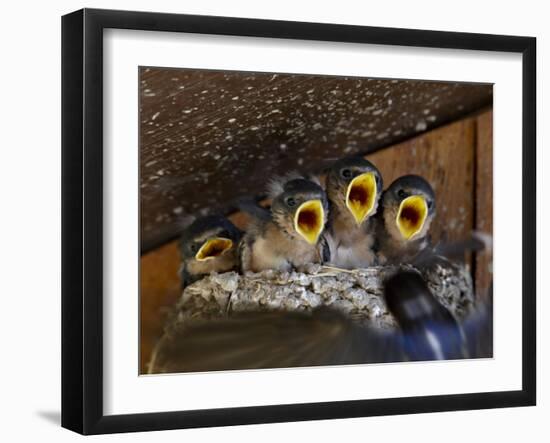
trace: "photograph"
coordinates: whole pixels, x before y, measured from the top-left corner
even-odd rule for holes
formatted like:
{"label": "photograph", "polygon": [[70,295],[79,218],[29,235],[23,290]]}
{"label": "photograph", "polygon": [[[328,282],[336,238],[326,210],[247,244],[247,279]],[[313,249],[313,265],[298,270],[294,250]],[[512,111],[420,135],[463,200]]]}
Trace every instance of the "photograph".
{"label": "photograph", "polygon": [[140,236],[139,329],[139,375],[418,362],[437,360],[493,358],[493,277],[492,254],[493,220],[493,84],[393,78],[377,78],[277,72],[257,72],[138,66],[139,133],[139,216]]}
{"label": "photograph", "polygon": [[[543,1],[502,4],[466,0],[449,6],[433,0],[381,2],[222,1],[178,2],[52,0],[3,3],[2,131],[2,253],[2,408],[1,441],[46,443],[93,442],[339,443],[341,439],[434,443],[503,442],[549,442],[550,386],[543,377],[550,372],[549,280],[544,277],[550,265],[550,154],[543,155],[543,140],[550,139],[550,87],[542,87],[550,72],[550,28]],[[37,266],[28,260],[42,254]]]}
{"label": "photograph", "polygon": [[[290,15],[273,19],[231,10],[222,15],[141,10],[80,9],[63,15],[61,30],[61,220],[61,426],[86,435],[311,421],[318,430],[324,420],[403,420],[396,416],[414,414],[407,423],[415,423],[428,413],[450,412],[452,417],[435,428],[431,418],[421,428],[423,438],[446,432],[461,412],[537,406],[537,254],[541,253],[537,238],[537,105],[537,39],[522,24],[515,36],[488,19],[468,29],[476,14],[457,9],[450,27],[432,23],[340,22],[334,17],[295,16],[295,4]],[[388,421],[376,435],[386,437]],[[411,439],[407,424],[401,437]]]}

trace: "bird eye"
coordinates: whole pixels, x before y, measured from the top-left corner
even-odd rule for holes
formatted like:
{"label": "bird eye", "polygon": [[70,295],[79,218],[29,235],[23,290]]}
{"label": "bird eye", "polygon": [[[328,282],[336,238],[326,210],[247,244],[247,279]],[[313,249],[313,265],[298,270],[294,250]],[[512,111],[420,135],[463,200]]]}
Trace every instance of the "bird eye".
{"label": "bird eye", "polygon": [[398,197],[403,199],[407,197],[407,194],[405,190],[401,189],[399,189],[397,193]]}
{"label": "bird eye", "polygon": [[191,251],[195,253],[196,252],[198,251],[198,245],[196,244],[192,244],[190,247]]}
{"label": "bird eye", "polygon": [[427,205],[429,210],[430,208],[430,211],[433,207],[433,202],[432,200],[428,200]]}
{"label": "bird eye", "polygon": [[375,176],[377,188],[381,188],[381,177],[379,175],[375,174]]}
{"label": "bird eye", "polygon": [[351,178],[352,176],[352,171],[349,169],[345,169],[341,170],[341,176],[344,178]]}
{"label": "bird eye", "polygon": [[296,202],[294,198],[292,197],[288,197],[286,200],[286,202],[287,206],[292,207],[294,207],[296,204]]}

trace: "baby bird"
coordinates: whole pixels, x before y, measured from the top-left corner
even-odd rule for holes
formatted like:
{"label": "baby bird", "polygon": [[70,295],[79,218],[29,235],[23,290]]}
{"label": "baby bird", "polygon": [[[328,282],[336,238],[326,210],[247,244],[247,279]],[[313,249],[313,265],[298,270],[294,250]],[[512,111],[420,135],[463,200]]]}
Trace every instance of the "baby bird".
{"label": "baby bird", "polygon": [[375,228],[372,216],[376,213],[379,200],[383,187],[383,183],[381,175],[377,168],[370,162],[361,157],[348,157],[334,163],[327,174],[326,183],[326,191],[331,205],[327,239],[330,247],[331,257],[331,264],[343,268],[351,269],[371,266],[375,263],[376,256],[373,249],[375,237]]}
{"label": "baby bird", "polygon": [[382,195],[382,210],[377,216],[377,225],[376,229],[378,260],[380,264],[391,263],[406,263],[414,259],[429,243],[428,233],[430,225],[436,214],[435,193],[430,184],[422,177],[415,175],[406,175],[395,180]]}
{"label": "baby bird", "polygon": [[180,268],[180,275],[183,287],[188,285],[213,272],[225,272],[238,269],[238,245],[241,238],[241,232],[225,217],[217,215],[211,215],[199,218],[184,230],[180,240],[180,250],[182,261]]}
{"label": "baby bird", "polygon": [[322,263],[328,260],[328,248],[323,234],[328,214],[328,204],[325,192],[319,185],[302,177],[288,176],[271,183],[269,195],[272,199],[271,209],[265,217],[257,217],[250,225],[241,242],[240,250],[241,268],[243,272],[249,271],[256,272],[269,269],[284,271],[295,269],[303,269],[307,265],[313,263]]}

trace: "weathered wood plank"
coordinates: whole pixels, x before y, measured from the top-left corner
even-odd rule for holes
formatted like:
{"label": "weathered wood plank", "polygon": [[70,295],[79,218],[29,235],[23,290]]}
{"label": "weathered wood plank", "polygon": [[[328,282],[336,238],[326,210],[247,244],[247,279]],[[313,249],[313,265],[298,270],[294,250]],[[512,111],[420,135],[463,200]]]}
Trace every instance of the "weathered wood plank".
{"label": "weathered wood plank", "polygon": [[180,295],[180,282],[178,274],[179,262],[178,241],[173,241],[161,247],[142,256],[140,262],[140,373],[146,372],[146,364],[149,360],[153,346],[163,333],[163,326],[166,312],[173,305]]}
{"label": "weathered wood plank", "polygon": [[[493,229],[493,113],[490,111],[479,115],[476,120],[477,125],[476,156],[477,165],[476,172],[476,213],[475,228],[492,235]],[[477,255],[475,265],[475,277],[476,291],[480,294],[486,294],[492,280],[492,253],[482,253]]]}
{"label": "weathered wood plank", "polygon": [[437,215],[430,229],[433,241],[462,239],[474,227],[474,164],[475,142],[475,118],[467,118],[383,150],[366,157],[381,170],[386,188],[395,179],[404,174],[418,174],[427,179],[432,185],[436,193]]}

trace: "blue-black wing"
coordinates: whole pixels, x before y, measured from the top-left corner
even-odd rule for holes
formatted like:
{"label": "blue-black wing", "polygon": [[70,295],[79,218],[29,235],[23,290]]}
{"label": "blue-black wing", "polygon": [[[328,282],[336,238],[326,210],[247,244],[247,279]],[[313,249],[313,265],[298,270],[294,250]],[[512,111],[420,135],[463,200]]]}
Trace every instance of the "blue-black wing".
{"label": "blue-black wing", "polygon": [[412,271],[400,271],[385,282],[385,296],[388,307],[398,322],[402,336],[403,350],[410,360],[438,360],[487,357],[492,355],[492,307],[490,303],[481,302],[474,312],[469,315],[463,322],[458,322],[451,313],[436,299],[419,273]]}

